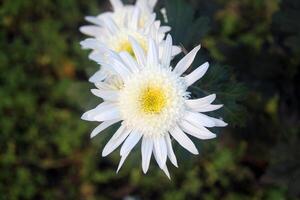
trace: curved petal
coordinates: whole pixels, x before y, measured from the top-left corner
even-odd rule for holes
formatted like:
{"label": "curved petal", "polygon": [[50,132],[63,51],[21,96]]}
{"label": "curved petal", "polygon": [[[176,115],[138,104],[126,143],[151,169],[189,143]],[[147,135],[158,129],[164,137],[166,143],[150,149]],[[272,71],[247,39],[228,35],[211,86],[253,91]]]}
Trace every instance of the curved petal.
{"label": "curved petal", "polygon": [[176,125],[170,132],[170,133],[179,144],[187,150],[193,154],[199,154],[197,149],[193,142],[189,139],[187,135]]}
{"label": "curved petal", "polygon": [[205,63],[193,71],[193,72],[186,76],[184,78],[187,84],[187,86],[189,86],[196,82],[198,80],[203,77],[207,70],[208,70],[209,64],[207,61],[206,63]]}
{"label": "curved petal", "polygon": [[190,66],[194,60],[198,51],[200,50],[200,45],[196,47],[184,57],[180,60],[176,66],[173,71],[179,74],[180,75],[184,73]]}
{"label": "curved petal", "polygon": [[190,108],[195,109],[197,109],[210,104],[215,100],[216,96],[215,94],[210,94],[212,95],[209,95],[205,97],[197,99],[193,99],[185,100],[186,105]]}
{"label": "curved petal", "polygon": [[112,120],[103,122],[94,129],[90,135],[90,138],[93,138],[94,137],[107,128],[116,123],[122,120],[120,119],[115,119],[117,120]]}
{"label": "curved petal", "polygon": [[184,119],[192,124],[196,126],[200,125],[206,127],[214,127],[216,125],[214,121],[215,120],[213,120],[209,117],[203,114],[199,113],[192,112],[186,111],[185,116],[184,114]]}
{"label": "curved petal", "polygon": [[221,104],[219,105],[210,105],[204,106],[200,108],[194,110],[194,111],[201,112],[208,112],[217,110],[221,108],[222,107],[224,106]]}
{"label": "curved petal", "polygon": [[205,127],[197,126],[197,127],[188,122],[183,120],[183,121],[180,122],[179,125],[183,130],[185,132],[199,139],[203,139],[203,140],[215,138],[216,136],[215,134],[211,132],[207,129]]}

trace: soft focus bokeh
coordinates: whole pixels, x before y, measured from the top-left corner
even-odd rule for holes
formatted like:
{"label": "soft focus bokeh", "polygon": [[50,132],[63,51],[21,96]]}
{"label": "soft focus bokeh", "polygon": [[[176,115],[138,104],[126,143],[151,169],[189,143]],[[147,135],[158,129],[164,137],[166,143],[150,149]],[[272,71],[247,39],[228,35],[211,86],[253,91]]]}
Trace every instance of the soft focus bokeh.
{"label": "soft focus bokeh", "polygon": [[79,42],[85,38],[78,30],[81,25],[85,24],[84,15],[96,15],[110,8],[109,1],[102,0],[0,0],[0,200],[43,200],[74,200],[115,199],[138,200],[164,199],[168,200],[195,199],[211,200],[216,199],[266,199],[275,200],[300,198],[300,122],[299,118],[300,86],[300,0],[161,0],[156,8],[160,18],[160,7],[166,6],[169,23],[173,28],[171,33],[176,43],[189,50],[201,42],[202,48],[194,66],[207,60],[211,63],[211,67],[204,79],[198,82],[198,87],[190,88],[196,97],[216,92],[218,101],[226,106],[216,115],[221,115],[230,124],[227,128],[212,130],[218,132],[218,139],[196,142],[200,152],[198,156],[191,155],[174,143],[178,159],[179,169],[170,165],[171,181],[161,172],[153,159],[148,174],[144,175],[141,169],[141,158],[139,144],[129,157],[119,173],[115,173],[119,159],[119,150],[104,159],[100,155],[105,143],[115,129],[108,130],[94,139],[89,139],[90,132],[97,124],[80,120],[81,114],[101,101],[92,95],[89,90],[94,87],[87,80],[99,67],[93,62],[88,60],[88,51],[81,50]]}

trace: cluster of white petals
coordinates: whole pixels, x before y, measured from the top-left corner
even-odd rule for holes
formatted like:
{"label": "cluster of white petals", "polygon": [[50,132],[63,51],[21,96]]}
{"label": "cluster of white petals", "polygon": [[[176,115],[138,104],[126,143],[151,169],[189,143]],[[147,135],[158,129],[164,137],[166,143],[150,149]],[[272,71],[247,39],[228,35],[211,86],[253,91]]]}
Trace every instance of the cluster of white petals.
{"label": "cluster of white petals", "polygon": [[185,74],[195,58],[200,46],[196,47],[186,55],[172,68],[171,63],[173,57],[179,53],[180,49],[173,45],[171,36],[166,34],[171,28],[160,25],[160,21],[156,19],[153,9],[156,4],[156,0],[138,0],[135,5],[125,5],[119,0],[110,0],[113,7],[113,12],[104,13],[96,17],[87,17],[87,20],[96,25],[82,27],[80,31],[93,37],[81,42],[82,48],[91,49],[90,59],[98,63],[102,67],[89,80],[95,84],[96,88],[91,90],[93,94],[103,100],[97,107],[83,114],[82,119],[101,123],[91,133],[92,138],[114,124],[119,124],[119,127],[103,149],[102,155],[106,156],[121,146],[120,153],[121,159],[119,164],[118,171],[133,148],[141,141],[142,169],[145,174],[148,170],[152,154],[162,170],[170,177],[167,166],[167,158],[177,168],[177,160],[172,147],[172,138],[184,148],[193,154],[198,154],[198,150],[188,135],[204,140],[217,137],[207,128],[216,127],[223,127],[228,125],[220,119],[208,116],[204,113],[219,109],[223,106],[211,104],[217,96],[213,94],[199,99],[191,99],[187,88],[204,76],[209,67],[209,63],[204,63],[189,74]]}

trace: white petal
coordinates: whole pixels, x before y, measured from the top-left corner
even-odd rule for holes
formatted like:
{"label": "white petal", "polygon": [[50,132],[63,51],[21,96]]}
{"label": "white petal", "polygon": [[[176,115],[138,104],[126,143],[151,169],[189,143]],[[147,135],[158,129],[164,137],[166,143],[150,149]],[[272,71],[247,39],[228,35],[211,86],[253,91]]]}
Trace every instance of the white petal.
{"label": "white petal", "polygon": [[84,49],[97,49],[97,50],[102,48],[106,48],[105,45],[102,44],[99,40],[91,38],[87,38],[89,39],[86,39],[80,42],[81,47]]}
{"label": "white petal", "polygon": [[161,26],[160,25],[159,30],[161,33],[166,33],[170,31],[171,31],[171,27],[169,26]]}
{"label": "white petal", "polygon": [[212,118],[214,117],[208,117],[215,122],[215,126],[218,127],[224,127],[228,125],[227,123],[220,119]]}
{"label": "white petal", "polygon": [[[165,165],[161,167],[161,168],[168,177],[170,180],[170,176],[166,163]],[[155,158],[155,159],[159,165],[158,161],[158,159],[159,161],[158,156],[156,152],[156,150],[154,147],[153,152],[153,154]]]}
{"label": "white petal", "polygon": [[148,2],[149,6],[153,9],[155,6],[157,2],[157,0],[148,0]]}
{"label": "white petal", "polygon": [[104,21],[103,19],[103,22],[105,26],[109,31],[109,32],[113,34],[119,31],[118,25],[116,23],[111,17],[106,17]]}
{"label": "white petal", "polygon": [[107,121],[103,122],[95,128],[92,132],[90,136],[92,138],[94,137],[107,128],[112,125],[120,121],[122,119],[119,119],[115,120]]}
{"label": "white petal", "polygon": [[168,170],[167,165],[165,165],[162,169],[169,179],[171,179],[170,176],[170,174]]}
{"label": "white petal", "polygon": [[135,73],[139,72],[139,68],[137,63],[128,52],[123,52],[119,53],[119,54],[123,61],[127,66],[127,68],[131,70],[131,72]]}
{"label": "white petal", "polygon": [[197,138],[205,140],[206,139],[211,139],[216,137],[216,135],[204,127],[199,126],[197,127],[193,125],[188,122],[183,120],[179,124],[183,131]]}
{"label": "white petal", "polygon": [[[99,104],[97,107],[86,112],[82,115],[81,119],[89,121],[96,121],[95,118],[98,114],[102,112],[106,112],[114,108],[116,106],[107,102],[102,102],[104,103]],[[105,119],[104,121],[106,121]]]}
{"label": "white petal", "polygon": [[138,63],[139,64],[143,66],[145,66],[146,62],[146,59],[144,50],[142,48],[135,39],[129,36],[129,40],[132,46],[132,48],[133,50]]}
{"label": "white petal", "polygon": [[158,50],[157,46],[154,41],[153,39],[149,39],[148,46],[148,51],[147,62],[147,66],[155,66],[155,68],[158,64]]}
{"label": "white petal", "polygon": [[170,65],[172,54],[172,39],[171,35],[168,34],[165,42],[162,56],[162,65],[165,67],[169,67]]}
{"label": "white petal", "polygon": [[217,95],[213,94],[208,96],[207,96],[203,98],[195,99],[190,99],[185,101],[186,105],[190,108],[195,109],[202,108],[202,107],[210,104],[215,100],[216,96]]}
{"label": "white petal", "polygon": [[91,25],[88,25],[80,27],[80,29],[79,29],[81,33],[85,34],[90,36],[97,37],[103,33],[103,29],[97,26]]}
{"label": "white petal", "polygon": [[105,59],[104,59],[102,54],[95,52],[97,53],[92,54],[88,57],[91,57],[89,58],[95,61],[104,67],[113,71],[120,75],[123,80],[125,80],[131,73],[124,65],[121,60],[118,60],[121,58],[118,58],[119,56],[112,52],[111,53],[109,56],[109,60]]}
{"label": "white petal", "polygon": [[184,78],[187,84],[187,86],[189,86],[196,82],[198,80],[203,77],[207,70],[208,70],[209,64],[207,61],[206,63],[205,63],[193,71],[193,72],[186,76]]}
{"label": "white petal", "polygon": [[178,46],[172,46],[172,57],[174,57],[182,52],[182,49]]}
{"label": "white petal", "polygon": [[214,121],[215,120],[213,120],[209,117],[203,114],[199,113],[192,112],[186,111],[185,116],[184,114],[184,119],[192,124],[196,126],[200,125],[206,127],[214,127],[216,125]]}
{"label": "white petal", "polygon": [[110,0],[110,2],[113,7],[114,11],[116,11],[118,9],[123,7],[123,4],[121,0]]}
{"label": "white petal", "polygon": [[129,151],[128,153],[122,156],[121,157],[117,170],[117,174],[118,173],[124,163],[124,162],[128,156],[129,155]]}
{"label": "white petal", "polygon": [[121,118],[120,111],[119,113],[119,109],[114,106],[114,107],[111,108],[103,111],[102,112],[97,114],[94,118],[95,121],[104,121],[113,120]]}
{"label": "white petal", "polygon": [[96,83],[95,84],[95,85],[98,89],[103,90],[114,90],[113,86],[107,83],[103,82],[98,82]]}
{"label": "white petal", "polygon": [[174,166],[178,167],[177,160],[174,152],[172,146],[171,140],[169,134],[166,134],[165,139],[167,147],[168,156]]}
{"label": "white petal", "polygon": [[154,142],[154,147],[157,157],[158,158],[156,158],[160,167],[161,168],[166,165],[167,155],[167,149],[165,139],[162,137],[158,137],[160,138],[156,138],[152,141]]}
{"label": "white petal", "polygon": [[137,7],[135,7],[133,12],[132,15],[130,22],[132,28],[135,30],[138,28],[138,25],[140,17],[140,9]]}
{"label": "white petal", "polygon": [[127,138],[121,148],[120,155],[123,156],[129,153],[134,147],[138,142],[142,136],[141,134],[136,131],[132,131],[130,135]]}
{"label": "white petal", "polygon": [[179,144],[187,150],[191,152],[193,154],[198,154],[198,151],[195,145],[194,144],[182,130],[176,125],[170,132],[170,133]]}
{"label": "white petal", "polygon": [[194,110],[194,111],[201,112],[208,112],[220,109],[220,108],[224,106],[220,104],[221,105],[208,105]]}
{"label": "white petal", "polygon": [[119,92],[118,91],[114,91],[110,90],[108,91],[95,89],[91,89],[91,91],[94,95],[99,97],[103,99],[104,100],[113,101],[117,101],[119,96]]}
{"label": "white petal", "polygon": [[101,82],[102,81],[107,78],[107,74],[102,70],[100,68],[100,70],[96,72],[93,76],[90,77],[89,81],[93,83]]}
{"label": "white petal", "polygon": [[104,26],[103,21],[96,17],[92,16],[86,16],[85,19],[87,21],[100,26]]}
{"label": "white petal", "polygon": [[143,137],[142,143],[142,147],[141,151],[142,155],[142,168],[144,173],[146,174],[147,170],[148,171],[151,158],[153,147],[153,141],[150,139],[146,137]]}
{"label": "white petal", "polygon": [[200,45],[196,47],[184,57],[180,60],[176,66],[173,71],[179,74],[180,75],[184,73],[190,66],[194,60],[197,53],[200,49]]}
{"label": "white petal", "polygon": [[127,137],[130,134],[131,130],[125,128],[125,126],[121,125],[121,126],[114,135],[108,142],[105,146],[102,152],[102,156],[104,157],[106,156],[115,150]]}

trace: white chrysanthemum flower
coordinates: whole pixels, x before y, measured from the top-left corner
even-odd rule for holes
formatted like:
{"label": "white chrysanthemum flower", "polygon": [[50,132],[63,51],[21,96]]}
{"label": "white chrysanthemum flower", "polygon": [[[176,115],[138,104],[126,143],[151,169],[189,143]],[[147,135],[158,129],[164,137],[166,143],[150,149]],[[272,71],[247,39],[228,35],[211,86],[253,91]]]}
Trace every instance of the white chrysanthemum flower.
{"label": "white chrysanthemum flower", "polygon": [[123,27],[125,26],[131,29],[139,28],[143,29],[145,28],[154,22],[155,26],[160,29],[159,31],[164,34],[172,29],[168,26],[160,26],[160,21],[158,20],[155,21],[156,15],[153,11],[156,4],[157,0],[137,0],[135,5],[124,5],[121,0],[110,0],[113,8],[113,12],[105,12],[95,17],[86,17],[87,21],[97,24],[96,25],[83,26],[80,28],[81,32],[87,35],[92,36],[96,38],[100,36],[105,28],[103,27],[103,23],[99,24],[99,20],[104,21],[108,18],[113,20],[117,26]]}
{"label": "white chrysanthemum flower", "polygon": [[[198,151],[194,144],[187,135],[188,134],[200,139],[210,139],[217,136],[206,128],[213,127],[222,127],[228,125],[221,120],[202,114],[203,113],[219,109],[223,105],[211,105],[216,96],[214,94],[200,99],[189,99],[189,94],[187,88],[202,77],[206,72],[209,66],[206,62],[188,75],[181,76],[190,66],[200,48],[200,45],[194,49],[188,54],[177,64],[173,70],[170,65],[171,60],[172,42],[171,36],[168,35],[164,46],[161,50],[153,40],[149,39],[148,45],[149,49],[147,55],[142,51],[142,47],[132,38],[130,38],[136,60],[127,52],[121,52],[120,55],[112,52],[110,62],[106,64],[104,59],[99,58],[98,62],[105,67],[112,68],[119,77],[120,81],[111,83],[103,82],[96,83],[97,89],[93,89],[92,93],[97,96],[102,98],[103,102],[95,108],[83,114],[82,119],[90,121],[97,121],[102,123],[92,131],[91,136],[92,138],[102,131],[112,125],[121,122],[120,127],[103,149],[102,155],[106,156],[123,143],[120,151],[121,159],[118,169],[119,170],[126,158],[137,143],[141,140],[142,166],[143,172],[146,173],[148,169],[152,153],[161,169],[170,177],[166,164],[167,158],[177,167],[177,161],[172,148],[171,138],[174,138],[180,145],[193,154],[198,154]],[[159,51],[162,51],[163,57],[159,57]]]}
{"label": "white chrysanthemum flower", "polygon": [[[160,26],[160,21],[155,21],[155,15],[153,12],[153,7],[156,1],[138,0],[135,6],[129,5],[125,6],[119,1],[112,1],[115,12],[102,14],[97,17],[87,17],[87,20],[97,25],[98,26],[87,26],[81,27],[81,31],[94,37],[82,41],[81,44],[84,49],[92,49],[93,51],[90,57],[94,57],[93,54],[97,53],[97,56],[101,56],[104,59],[109,59],[109,56],[106,50],[108,49],[119,53],[120,52],[125,51],[134,56],[134,53],[131,45],[128,39],[130,36],[136,40],[146,53],[148,49],[147,42],[149,37],[153,39],[162,47],[164,44],[165,33],[171,29],[166,26]],[[103,80],[112,75],[110,69],[105,70],[101,69],[93,75],[90,79],[91,82],[95,82]],[[179,47],[173,45],[172,50],[172,56],[178,55],[181,51]],[[145,22],[141,27],[141,21]],[[122,18],[118,16],[122,14]]]}

